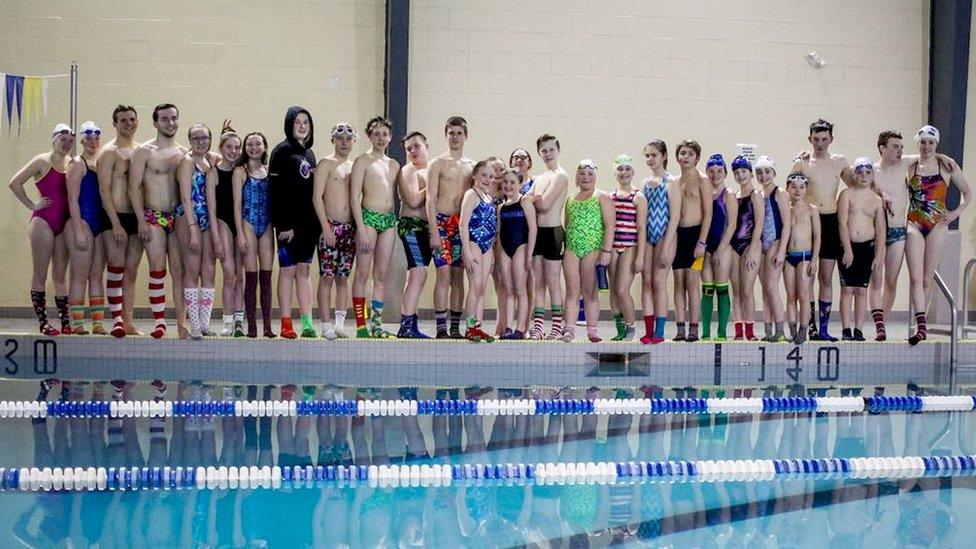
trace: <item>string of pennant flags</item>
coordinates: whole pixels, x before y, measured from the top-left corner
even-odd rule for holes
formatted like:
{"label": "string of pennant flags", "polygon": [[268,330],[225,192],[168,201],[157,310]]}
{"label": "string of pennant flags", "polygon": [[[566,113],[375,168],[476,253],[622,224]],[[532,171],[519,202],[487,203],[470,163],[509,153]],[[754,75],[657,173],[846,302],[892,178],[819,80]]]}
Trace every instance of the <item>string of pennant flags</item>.
{"label": "string of pennant flags", "polygon": [[21,127],[25,124],[39,124],[42,116],[47,117],[48,107],[49,84],[51,79],[58,78],[68,78],[69,74],[59,74],[36,76],[17,75],[0,72],[0,82],[4,83],[4,88],[0,92],[0,101],[3,107],[0,113],[0,135],[4,134],[3,122],[6,118],[6,132],[9,136],[14,126],[14,116],[16,115],[17,134],[20,135]]}

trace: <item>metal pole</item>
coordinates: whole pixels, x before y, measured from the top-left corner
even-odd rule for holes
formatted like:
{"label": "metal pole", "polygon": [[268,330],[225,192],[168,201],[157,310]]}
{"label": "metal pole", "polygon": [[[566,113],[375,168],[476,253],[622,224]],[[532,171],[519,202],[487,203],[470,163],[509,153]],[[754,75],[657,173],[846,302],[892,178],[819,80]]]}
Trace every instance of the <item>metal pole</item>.
{"label": "metal pole", "polygon": [[934,274],[934,278],[949,304],[950,308],[950,342],[949,387],[949,393],[954,395],[955,389],[955,381],[957,365],[957,351],[958,329],[957,306],[956,301],[940,274],[936,271]]}
{"label": "metal pole", "polygon": [[[78,79],[78,64],[73,60],[70,67],[69,90],[69,123],[74,131],[78,130]],[[76,155],[77,141],[76,139],[75,144],[72,148],[72,155]]]}
{"label": "metal pole", "polygon": [[963,289],[961,297],[962,302],[961,337],[966,338],[970,330],[969,323],[969,300],[971,276],[973,268],[976,267],[976,258],[969,260],[964,268],[963,285]]}

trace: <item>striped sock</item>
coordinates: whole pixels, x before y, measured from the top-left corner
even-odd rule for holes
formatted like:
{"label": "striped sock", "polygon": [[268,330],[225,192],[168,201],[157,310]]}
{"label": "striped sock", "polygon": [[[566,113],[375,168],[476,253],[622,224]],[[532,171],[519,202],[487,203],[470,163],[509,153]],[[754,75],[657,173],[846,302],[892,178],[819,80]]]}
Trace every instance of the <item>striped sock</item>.
{"label": "striped sock", "polygon": [[69,302],[69,309],[72,328],[76,330],[84,330],[85,306],[85,299],[71,299]]}
{"label": "striped sock", "polygon": [[534,339],[541,339],[544,334],[544,326],[546,311],[545,307],[535,307],[533,310],[533,319],[531,331],[531,337]]}
{"label": "striped sock", "polygon": [[561,337],[563,333],[563,320],[564,310],[562,306],[556,305],[551,308],[552,320],[552,326],[549,338],[555,339]]}
{"label": "striped sock", "polygon": [[166,300],[165,285],[166,269],[155,271],[150,271],[149,275],[148,292],[151,310],[156,324],[150,335],[154,338],[158,339],[166,336],[167,325],[165,317],[165,306]]}
{"label": "striped sock", "polygon": [[107,309],[105,305],[105,300],[104,296],[89,296],[89,303],[91,314],[92,323],[97,322],[99,323],[104,320]]}
{"label": "striped sock", "polygon": [[436,330],[438,334],[447,334],[447,310],[435,310],[435,318]]}
{"label": "striped sock", "polygon": [[880,340],[886,339],[886,331],[884,319],[884,309],[873,309],[871,313],[876,329],[876,337]]}
{"label": "striped sock", "polygon": [[116,337],[122,337],[125,335],[122,318],[123,300],[122,289],[124,273],[124,267],[108,265],[107,270],[106,293],[113,322],[112,335]]}
{"label": "striped sock", "polygon": [[353,297],[353,306],[357,330],[366,328],[366,306],[364,297]]}

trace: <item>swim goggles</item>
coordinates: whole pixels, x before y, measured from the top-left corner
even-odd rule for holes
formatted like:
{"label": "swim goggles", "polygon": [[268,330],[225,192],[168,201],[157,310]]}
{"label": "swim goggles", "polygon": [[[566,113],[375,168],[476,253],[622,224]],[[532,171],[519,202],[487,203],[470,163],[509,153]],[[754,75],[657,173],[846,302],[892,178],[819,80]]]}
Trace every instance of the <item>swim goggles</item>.
{"label": "swim goggles", "polygon": [[355,130],[351,125],[341,123],[336,125],[333,129],[331,133],[331,137],[336,138],[334,137],[348,136],[353,138],[357,138],[357,134]]}

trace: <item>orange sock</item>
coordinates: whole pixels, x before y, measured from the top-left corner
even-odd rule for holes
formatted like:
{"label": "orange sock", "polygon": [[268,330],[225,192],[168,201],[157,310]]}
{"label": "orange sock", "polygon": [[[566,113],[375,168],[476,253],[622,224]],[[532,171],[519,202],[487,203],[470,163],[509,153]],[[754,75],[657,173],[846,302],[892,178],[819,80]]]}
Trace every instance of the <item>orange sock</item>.
{"label": "orange sock", "polygon": [[353,305],[357,328],[365,328],[366,324],[365,297],[352,297]]}

